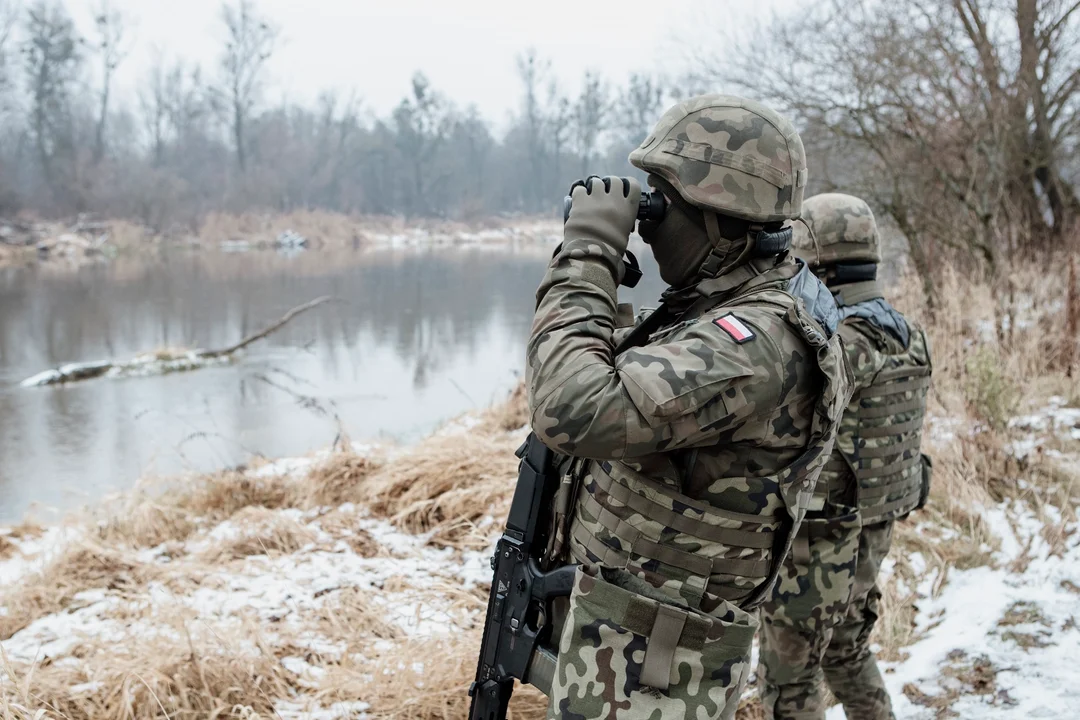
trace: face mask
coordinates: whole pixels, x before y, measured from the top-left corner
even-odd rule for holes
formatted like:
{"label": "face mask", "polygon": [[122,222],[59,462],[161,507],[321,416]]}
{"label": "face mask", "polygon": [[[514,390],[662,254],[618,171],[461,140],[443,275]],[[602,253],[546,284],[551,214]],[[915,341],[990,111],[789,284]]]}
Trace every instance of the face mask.
{"label": "face mask", "polygon": [[670,287],[681,288],[694,279],[712,247],[705,229],[694,220],[679,203],[669,203],[665,217],[660,223],[641,221],[638,226],[638,232],[651,249],[659,267],[661,277]]}

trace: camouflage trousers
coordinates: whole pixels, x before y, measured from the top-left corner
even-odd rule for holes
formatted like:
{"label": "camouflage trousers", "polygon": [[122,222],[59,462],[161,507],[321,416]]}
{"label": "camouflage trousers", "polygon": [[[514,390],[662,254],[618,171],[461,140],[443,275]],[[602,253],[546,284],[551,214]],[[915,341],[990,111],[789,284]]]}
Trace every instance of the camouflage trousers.
{"label": "camouflage trousers", "polygon": [[878,617],[881,594],[877,584],[877,576],[891,543],[893,521],[889,521],[862,528],[859,534],[857,563],[850,601],[833,626],[811,630],[804,626],[770,623],[766,614],[760,639],[760,663],[758,674],[765,717],[770,720],[823,720],[826,711],[824,693],[825,682],[842,705],[849,720],[894,720],[890,699],[869,643],[871,632]]}

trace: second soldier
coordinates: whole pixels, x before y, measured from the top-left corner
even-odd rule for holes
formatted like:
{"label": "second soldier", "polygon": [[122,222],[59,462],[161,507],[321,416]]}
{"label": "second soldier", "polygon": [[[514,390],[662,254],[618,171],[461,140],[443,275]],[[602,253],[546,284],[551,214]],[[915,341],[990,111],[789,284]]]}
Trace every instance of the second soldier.
{"label": "second soldier", "polygon": [[818,482],[812,504],[770,600],[763,608],[760,680],[766,718],[778,720],[822,720],[825,716],[825,681],[851,720],[889,720],[893,717],[889,696],[870,646],[870,635],[879,614],[881,593],[876,578],[890,546],[894,522],[925,503],[929,490],[930,464],[919,448],[931,368],[927,336],[887,303],[877,273],[881,258],[878,232],[872,212],[864,201],[842,194],[822,194],[805,200],[804,217],[811,234],[797,227],[796,249],[833,291],[841,312],[840,331],[854,376],[854,394],[842,420],[835,449]]}

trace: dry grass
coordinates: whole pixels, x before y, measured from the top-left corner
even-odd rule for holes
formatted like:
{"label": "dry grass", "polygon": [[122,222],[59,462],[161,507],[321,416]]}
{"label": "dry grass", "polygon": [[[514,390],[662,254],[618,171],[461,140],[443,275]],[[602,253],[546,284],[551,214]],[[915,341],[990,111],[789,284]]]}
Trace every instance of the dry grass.
{"label": "dry grass", "polygon": [[[214,242],[241,240],[256,242],[273,243],[278,236],[287,230],[291,230],[320,245],[325,244],[350,245],[361,242],[364,222],[360,219],[341,214],[318,211],[296,211],[288,214],[265,214],[253,213],[235,214],[213,213],[207,216],[200,229],[199,238]],[[377,227],[388,221],[381,218],[368,218],[368,222]]]}
{"label": "dry grass", "polygon": [[66,609],[76,600],[79,593],[92,589],[102,588],[122,594],[144,584],[155,574],[155,568],[140,562],[124,551],[86,542],[80,542],[70,546],[58,557],[45,566],[41,572],[24,577],[18,583],[3,594],[3,603],[7,612],[0,616],[0,640],[6,640],[39,618]]}
{"label": "dry grass", "polygon": [[[465,690],[472,681],[476,670],[475,648],[479,648],[479,633],[470,632],[449,640],[406,641],[395,646],[392,651],[378,657],[374,663],[361,668],[343,667],[332,678],[333,690],[329,697],[362,698],[371,705],[368,714],[374,718],[424,720],[458,720],[467,717],[470,700]],[[509,716],[510,720],[542,720],[546,714],[547,698],[530,686],[519,686],[512,697]],[[369,673],[384,680],[376,683],[370,682]],[[417,658],[423,658],[423,664],[417,664]],[[438,668],[438,672],[431,672],[430,668]]]}
{"label": "dry grass", "polygon": [[200,524],[221,522],[246,507],[277,509],[289,506],[291,488],[289,482],[277,477],[255,477],[239,471],[223,471],[195,479],[185,478],[159,485],[153,483],[115,499],[100,510],[96,528],[98,540],[105,543],[130,547],[152,547],[166,542],[186,540]]}
{"label": "dry grass", "polygon": [[390,462],[368,479],[367,503],[373,513],[389,517],[396,526],[413,533],[431,533],[432,543],[460,548],[480,549],[489,546],[491,528],[479,532],[476,524],[485,518],[502,518],[507,510],[517,464],[514,454],[518,438],[469,432],[432,438],[417,449]]}
{"label": "dry grass", "polygon": [[198,632],[193,625],[178,624],[174,629],[181,639],[172,642],[155,637],[133,640],[126,653],[109,653],[105,661],[62,664],[43,662],[30,666],[5,665],[10,678],[4,684],[4,699],[0,707],[0,717],[8,720],[48,717],[75,720],[118,720],[132,718],[272,718],[275,699],[288,696],[292,688],[278,657],[267,646],[258,627],[247,625],[231,636],[213,632]]}
{"label": "dry grass", "polygon": [[[341,552],[317,541],[323,534],[341,542],[358,556],[392,562],[392,553],[360,525],[364,514],[348,509],[355,503],[409,531],[430,533],[432,544],[462,548],[486,546],[494,528],[476,529],[483,517],[504,515],[516,464],[512,454],[517,439],[505,432],[523,399],[519,391],[505,407],[492,408],[468,434],[443,434],[413,451],[398,453],[388,462],[337,451],[296,476],[230,471],[145,486],[109,502],[86,519],[88,539],[67,547],[41,570],[0,594],[0,638],[6,639],[47,615],[93,610],[89,603],[104,596],[117,601],[100,616],[126,629],[122,642],[94,636],[81,639],[61,657],[43,657],[34,662],[6,658],[0,701],[0,718],[139,720],[154,718],[273,718],[277,700],[293,697],[322,706],[364,698],[373,717],[459,718],[468,704],[464,690],[474,671],[478,626],[487,591],[444,581],[413,586],[414,578],[403,574],[386,578],[377,594],[362,587],[329,588],[315,606],[285,609],[266,626],[248,613],[239,613],[240,625],[207,620],[182,603],[149,599],[151,591],[186,597],[197,588],[228,589],[230,572],[240,572],[252,556],[280,557],[312,551]],[[467,630],[429,640],[411,639],[387,616],[386,596],[396,605],[437,607]],[[515,697],[513,718],[543,718],[544,698],[526,688]],[[297,675],[282,664],[284,658],[301,658],[323,675]],[[341,653],[310,650],[312,637],[342,645]],[[29,537],[41,531],[25,525],[8,536]],[[139,561],[149,547],[156,559]]]}
{"label": "dry grass", "polygon": [[495,406],[485,413],[482,422],[477,430],[483,433],[512,432],[527,426],[529,419],[527,396],[524,382],[518,384],[503,403]]}
{"label": "dry grass", "polygon": [[938,695],[928,695],[912,684],[905,685],[903,692],[913,704],[930,708],[938,719],[960,717],[951,707],[960,697],[968,695],[991,696],[987,703],[994,705],[1009,704],[1011,701],[1006,691],[997,689],[996,680],[998,670],[989,659],[982,657],[969,658],[963,651],[955,651],[949,655],[947,666],[942,668],[942,676],[951,680],[946,690]]}
{"label": "dry grass", "polygon": [[215,545],[202,555],[207,563],[215,563],[244,558],[255,555],[283,555],[298,551],[316,540],[316,535],[309,529],[295,520],[276,512],[260,507],[247,507],[234,514],[229,520],[239,528],[237,535]]}
{"label": "dry grass", "polygon": [[316,465],[308,474],[305,482],[293,484],[290,490],[289,505],[303,508],[336,507],[346,503],[360,502],[367,497],[368,476],[380,466],[375,459],[357,454],[348,449],[336,452]]}
{"label": "dry grass", "polygon": [[336,507],[344,503],[360,501],[367,496],[363,481],[378,464],[374,459],[343,451],[333,454],[315,465],[307,475],[299,478],[266,474],[262,476],[236,470],[229,470],[193,478],[185,478],[158,483],[151,482],[134,491],[115,498],[99,509],[96,521],[96,536],[100,542],[131,547],[153,547],[162,543],[186,540],[197,528],[222,522],[247,508],[259,508],[269,511],[287,508],[310,509],[322,507]]}

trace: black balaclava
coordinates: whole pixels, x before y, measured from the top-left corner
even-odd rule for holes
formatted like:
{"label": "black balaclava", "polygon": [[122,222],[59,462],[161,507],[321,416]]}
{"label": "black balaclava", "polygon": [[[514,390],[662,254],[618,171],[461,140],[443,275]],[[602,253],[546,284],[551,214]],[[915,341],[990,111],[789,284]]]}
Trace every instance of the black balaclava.
{"label": "black balaclava", "polygon": [[[669,182],[655,175],[649,175],[648,182],[652,187],[663,192],[669,201],[664,219],[660,222],[641,221],[638,225],[638,231],[642,238],[650,247],[658,265],[661,277],[671,288],[683,288],[697,278],[704,263],[714,249],[714,245],[710,240],[703,211],[685,201]],[[731,241],[720,264],[720,268],[728,269],[728,260],[739,256],[744,248],[750,223],[718,214],[718,224],[722,238]]]}

